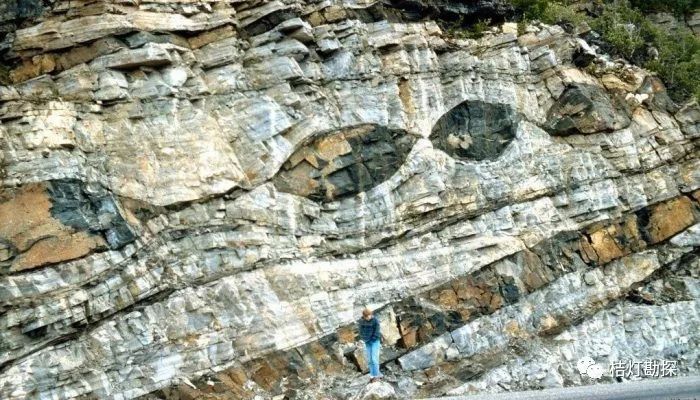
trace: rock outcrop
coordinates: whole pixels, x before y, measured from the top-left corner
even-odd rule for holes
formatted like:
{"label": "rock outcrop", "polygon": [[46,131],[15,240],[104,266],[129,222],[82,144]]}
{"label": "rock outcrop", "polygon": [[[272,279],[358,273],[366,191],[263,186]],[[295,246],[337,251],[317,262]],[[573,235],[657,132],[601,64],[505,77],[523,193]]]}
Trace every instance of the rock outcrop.
{"label": "rock outcrop", "polygon": [[394,388],[389,383],[383,382],[375,382],[369,384],[360,392],[359,392],[355,398],[355,400],[394,400],[398,399],[395,392]]}
{"label": "rock outcrop", "polygon": [[[478,40],[451,38],[435,20],[474,18],[491,11],[504,18],[513,10],[503,1],[453,2],[134,0],[16,0],[0,4],[0,80],[0,398],[117,398],[219,399],[384,396],[408,397],[586,384],[575,365],[578,357],[591,356],[601,363],[627,358],[655,357],[678,361],[679,374],[699,373],[700,241],[700,108],[697,103],[674,105],[659,80],[644,70],[607,56],[557,26],[533,25],[518,34],[512,23],[495,27]],[[377,309],[382,322],[384,383],[365,388],[366,361],[353,323],[365,305]]]}

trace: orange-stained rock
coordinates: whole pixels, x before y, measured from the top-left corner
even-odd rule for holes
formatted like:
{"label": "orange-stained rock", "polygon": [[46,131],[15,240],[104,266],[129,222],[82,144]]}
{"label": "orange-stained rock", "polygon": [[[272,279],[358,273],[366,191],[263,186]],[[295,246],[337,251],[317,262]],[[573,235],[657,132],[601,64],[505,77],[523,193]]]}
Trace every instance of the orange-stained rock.
{"label": "orange-stained rock", "polygon": [[586,258],[599,264],[604,264],[613,260],[643,249],[646,247],[646,243],[643,239],[639,230],[637,217],[633,214],[627,216],[622,222],[609,225],[598,229],[589,234],[589,240],[582,244],[582,249]]}
{"label": "orange-stained rock", "polygon": [[56,63],[54,57],[50,55],[43,55],[39,56],[36,56],[32,59],[25,59],[21,65],[10,72],[10,79],[15,83],[21,82],[38,76],[44,74],[52,72],[56,67]]}
{"label": "orange-stained rock", "polygon": [[456,310],[459,314],[462,321],[469,321],[474,313],[474,307],[468,306],[461,306],[456,309]]}
{"label": "orange-stained rock", "polygon": [[424,323],[419,327],[418,328],[416,337],[418,342],[425,342],[430,340],[434,331],[434,328],[431,323],[427,321]]}
{"label": "orange-stained rock", "polygon": [[401,341],[400,342],[404,348],[410,348],[416,345],[417,341],[417,328],[411,325],[410,321],[402,321],[399,325],[401,337]]}
{"label": "orange-stained rock", "polygon": [[594,249],[588,239],[582,236],[580,239],[580,247],[581,251],[580,253],[583,261],[587,263],[592,262],[597,262],[598,257]]}
{"label": "orange-stained rock", "polygon": [[356,334],[355,329],[354,329],[350,326],[346,326],[339,328],[337,331],[338,339],[339,343],[344,343],[342,344],[355,342]]}
{"label": "orange-stained rock", "polygon": [[454,307],[458,303],[458,299],[457,295],[453,289],[448,288],[446,289],[440,290],[433,294],[431,297],[441,305],[450,308]]}
{"label": "orange-stained rock", "polygon": [[202,399],[202,393],[196,389],[192,388],[187,385],[183,383],[177,386],[177,395],[165,396],[168,397],[173,398],[178,395],[180,399],[185,400],[189,400]]}
{"label": "orange-stained rock", "polygon": [[626,249],[620,246],[615,239],[616,230],[614,226],[610,226],[592,233],[590,236],[590,244],[595,253],[595,261],[600,264],[606,263],[614,259],[621,257],[627,253]]}
{"label": "orange-stained rock", "polygon": [[63,235],[51,237],[37,241],[33,244],[29,250],[19,256],[11,268],[12,271],[19,271],[34,268],[39,266],[78,258],[88,254],[93,250],[106,244],[100,236],[91,235],[85,232],[77,232],[71,235]]}
{"label": "orange-stained rock", "polygon": [[497,294],[493,294],[491,297],[489,304],[489,311],[491,312],[495,311],[499,309],[503,306],[504,302],[503,297]]}
{"label": "orange-stained rock", "polygon": [[293,372],[300,373],[305,368],[311,367],[304,363],[297,352],[293,350],[286,352],[278,352],[267,356],[263,359],[258,359],[246,364],[246,368],[251,379],[267,391],[278,391],[283,377],[288,376]]}
{"label": "orange-stained rock", "polygon": [[[205,391],[213,389],[214,392],[220,394],[227,395],[229,396],[225,398],[246,399],[252,398],[255,394],[250,391],[245,389],[243,386],[247,380],[244,372],[239,368],[233,368],[231,372],[225,371],[216,375],[214,381],[216,385],[210,386],[205,383],[199,389]],[[242,382],[236,375],[239,373],[243,373],[243,378]],[[214,398],[219,398],[218,396]]]}
{"label": "orange-stained rock", "polygon": [[0,236],[9,241],[22,252],[27,250],[39,236],[53,236],[61,232],[61,226],[51,218],[49,211],[51,204],[43,185],[28,185],[14,193],[8,191],[3,193],[0,205],[0,219],[3,223],[0,227]]}
{"label": "orange-stained rock", "polygon": [[240,368],[233,368],[226,370],[226,373],[235,384],[238,385],[242,386],[247,380],[248,379],[245,372],[242,368],[238,367]]}
{"label": "orange-stained rock", "polygon": [[319,158],[325,161],[330,161],[340,156],[351,152],[352,148],[346,140],[344,135],[336,135],[323,138],[319,140],[316,146],[316,153]]}
{"label": "orange-stained rock", "polygon": [[645,208],[627,216],[621,223],[615,223],[595,228],[589,231],[588,238],[582,238],[580,242],[580,253],[584,261],[604,264],[665,240],[685,229],[696,221],[693,210],[694,206],[692,200],[684,195],[679,197]]}
{"label": "orange-stained rock", "polygon": [[204,46],[213,42],[221,40],[236,35],[232,27],[228,25],[208,31],[207,31],[199,35],[192,37],[188,39],[189,44],[192,49],[196,49]]}
{"label": "orange-stained rock", "polygon": [[441,371],[441,367],[434,366],[434,367],[427,368],[424,372],[425,376],[430,380],[434,379],[434,378],[438,377]]}
{"label": "orange-stained rock", "polygon": [[648,222],[644,227],[651,244],[660,242],[680,232],[689,226],[695,223],[695,217],[693,213],[694,205],[688,197],[682,196],[652,207],[650,213]]}
{"label": "orange-stained rock", "polygon": [[329,358],[328,353],[325,348],[318,342],[311,342],[303,347],[303,356],[310,358],[312,362],[310,366],[315,367],[321,365],[323,361]]}
{"label": "orange-stained rock", "polygon": [[483,296],[484,291],[480,288],[475,286],[475,283],[470,279],[468,279],[463,282],[460,281],[456,286],[456,292],[458,296],[461,300],[480,298]]}
{"label": "orange-stained rock", "polygon": [[[311,342],[298,350],[305,363],[295,363],[295,371],[301,378],[311,378],[317,375],[322,370],[327,373],[338,372],[338,368],[340,365],[335,358],[331,357],[327,349],[320,342]],[[295,355],[293,352],[291,355]]]}
{"label": "orange-stained rock", "polygon": [[104,239],[100,236],[90,234],[86,232],[77,232],[72,228],[64,225],[52,216],[50,210],[52,205],[47,193],[43,184],[30,184],[14,192],[6,191],[0,195],[0,225],[0,238],[12,244],[18,253],[10,266],[9,271],[20,271],[34,268],[44,265],[74,259],[88,254],[93,250],[106,246]]}
{"label": "orange-stained rock", "polygon": [[260,360],[254,371],[251,375],[251,378],[259,385],[263,388],[267,390],[271,390],[280,380],[282,375],[280,374],[283,372],[275,368],[268,362],[264,360]]}

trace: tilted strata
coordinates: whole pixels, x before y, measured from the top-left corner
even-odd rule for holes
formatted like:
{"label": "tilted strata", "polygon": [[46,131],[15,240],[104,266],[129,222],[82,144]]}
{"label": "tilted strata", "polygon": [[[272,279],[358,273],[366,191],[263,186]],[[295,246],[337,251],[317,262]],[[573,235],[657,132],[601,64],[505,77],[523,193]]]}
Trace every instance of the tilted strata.
{"label": "tilted strata", "polygon": [[[660,315],[697,301],[697,290],[662,305],[619,306],[633,292],[673,267],[697,271],[700,182],[700,109],[696,103],[673,105],[659,80],[640,69],[598,54],[582,40],[555,26],[530,26],[522,36],[508,23],[478,40],[451,39],[434,21],[412,21],[407,11],[371,2],[121,1],[54,1],[44,9],[0,8],[1,20],[13,27],[0,45],[10,66],[7,85],[0,87],[0,398],[134,398],[155,392],[167,398],[214,391],[235,398],[309,388],[301,379],[293,389],[280,384],[285,376],[343,375],[364,365],[351,328],[361,306],[388,307],[385,360],[408,377],[437,365],[456,371],[446,385],[426,385],[422,394],[439,394],[460,386],[465,363],[480,355],[505,365],[482,365],[483,382],[516,362],[509,351],[523,343],[552,350],[549,337],[565,333],[585,343],[581,330],[615,310],[643,322],[647,314]],[[670,342],[684,334],[697,344],[697,337],[679,326],[697,323],[697,314],[675,314],[680,324],[664,333]],[[685,364],[685,373],[697,373],[697,361]],[[195,378],[217,375],[213,386]],[[575,66],[584,52],[588,67]],[[482,338],[487,347],[472,348]]]}

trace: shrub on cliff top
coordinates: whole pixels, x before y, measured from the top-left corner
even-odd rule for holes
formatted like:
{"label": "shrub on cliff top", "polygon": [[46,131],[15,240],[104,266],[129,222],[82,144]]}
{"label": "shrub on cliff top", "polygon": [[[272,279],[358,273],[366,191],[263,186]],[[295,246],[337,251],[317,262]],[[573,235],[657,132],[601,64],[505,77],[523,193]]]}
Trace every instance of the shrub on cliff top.
{"label": "shrub on cliff top", "polygon": [[592,18],[591,27],[600,33],[603,39],[612,46],[612,50],[623,56],[629,60],[657,73],[665,83],[673,99],[677,101],[683,101],[693,96],[700,100],[700,41],[687,27],[680,27],[670,32],[647,19],[641,11],[633,8],[625,3],[611,3],[603,6],[602,11],[597,17]]}
{"label": "shrub on cliff top", "polygon": [[645,12],[670,12],[675,14],[678,16],[686,15],[696,9],[700,8],[700,0],[631,0],[632,6]]}
{"label": "shrub on cliff top", "polygon": [[510,0],[516,9],[520,10],[525,20],[538,20],[547,24],[559,24],[566,23],[577,24],[587,20],[587,16],[582,13],[578,13],[575,8],[570,5],[568,1],[538,0]]}
{"label": "shrub on cliff top", "polygon": [[524,21],[538,20],[548,24],[578,24],[585,21],[598,33],[606,44],[605,51],[625,57],[630,61],[657,73],[667,86],[670,95],[676,101],[683,101],[693,97],[700,101],[700,40],[687,28],[682,26],[670,32],[654,24],[644,14],[648,12],[669,11],[681,16],[700,6],[700,0],[675,0],[671,1],[649,0],[615,1],[602,2],[593,0],[593,12],[578,12],[570,0],[511,0],[512,4],[519,10]]}

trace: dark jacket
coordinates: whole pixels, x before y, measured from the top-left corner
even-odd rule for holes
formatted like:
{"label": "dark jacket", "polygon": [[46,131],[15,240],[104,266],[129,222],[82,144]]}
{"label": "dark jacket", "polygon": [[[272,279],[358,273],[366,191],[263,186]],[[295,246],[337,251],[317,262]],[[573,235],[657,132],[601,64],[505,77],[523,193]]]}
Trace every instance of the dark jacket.
{"label": "dark jacket", "polygon": [[360,337],[365,343],[372,342],[380,338],[380,326],[377,318],[373,316],[369,321],[361,317],[358,323]]}

